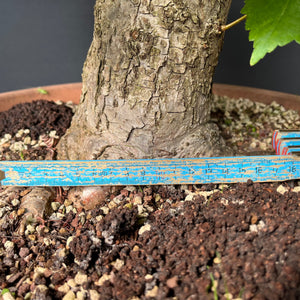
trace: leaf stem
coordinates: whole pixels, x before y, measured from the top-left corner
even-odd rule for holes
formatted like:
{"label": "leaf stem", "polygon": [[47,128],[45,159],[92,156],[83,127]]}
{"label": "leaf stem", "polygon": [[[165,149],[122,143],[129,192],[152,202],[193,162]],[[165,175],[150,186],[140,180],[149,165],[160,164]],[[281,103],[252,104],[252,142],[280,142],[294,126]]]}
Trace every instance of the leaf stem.
{"label": "leaf stem", "polygon": [[221,27],[221,31],[223,32],[231,28],[236,25],[242,21],[246,19],[247,15],[243,15],[243,16],[236,20],[231,23],[230,23],[226,25],[222,25]]}

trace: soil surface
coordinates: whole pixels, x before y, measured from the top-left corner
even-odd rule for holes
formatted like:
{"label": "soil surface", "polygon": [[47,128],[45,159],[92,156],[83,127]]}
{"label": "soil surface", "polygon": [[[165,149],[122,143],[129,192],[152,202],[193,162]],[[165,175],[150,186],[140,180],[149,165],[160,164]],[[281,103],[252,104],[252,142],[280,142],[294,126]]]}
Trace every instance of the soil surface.
{"label": "soil surface", "polygon": [[14,135],[21,129],[30,129],[30,137],[37,140],[40,135],[49,133],[50,131],[55,130],[58,135],[62,136],[70,124],[73,114],[71,108],[65,105],[58,105],[53,101],[36,100],[35,102],[17,104],[8,111],[0,112],[0,137],[7,133]]}
{"label": "soil surface", "polygon": [[[132,186],[116,188],[46,188],[0,187],[0,289],[3,299],[49,299],[268,299],[300,299],[300,182],[254,183],[250,181],[244,184],[214,185],[147,186],[143,187]],[[0,160],[54,159],[55,155],[55,144],[70,124],[72,108],[46,101],[40,101],[21,105],[4,114],[0,112]],[[258,146],[271,138],[265,130],[273,131],[276,124],[266,123],[260,128],[242,125],[244,138],[237,133],[234,137],[229,129],[238,117],[235,109],[224,111],[219,106],[214,111],[213,117],[229,121],[224,122],[226,126],[220,127],[226,140],[239,153],[272,153],[269,145]],[[251,116],[257,120],[257,116],[252,112]],[[48,108],[52,117],[47,115]]]}

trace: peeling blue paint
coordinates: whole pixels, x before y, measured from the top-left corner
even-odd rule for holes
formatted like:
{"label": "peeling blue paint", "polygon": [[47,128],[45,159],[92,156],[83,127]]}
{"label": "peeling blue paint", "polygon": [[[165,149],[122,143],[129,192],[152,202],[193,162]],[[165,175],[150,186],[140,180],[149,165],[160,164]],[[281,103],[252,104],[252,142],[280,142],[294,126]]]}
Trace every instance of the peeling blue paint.
{"label": "peeling blue paint", "polygon": [[282,181],[296,179],[300,179],[300,157],[291,155],[279,156],[253,156],[202,158],[164,159],[140,160],[103,160],[81,161],[0,161],[0,170],[4,171],[5,177],[1,183],[5,186],[85,186],[108,185],[156,185],[179,184],[225,183],[245,182],[249,179],[255,182],[259,182]]}

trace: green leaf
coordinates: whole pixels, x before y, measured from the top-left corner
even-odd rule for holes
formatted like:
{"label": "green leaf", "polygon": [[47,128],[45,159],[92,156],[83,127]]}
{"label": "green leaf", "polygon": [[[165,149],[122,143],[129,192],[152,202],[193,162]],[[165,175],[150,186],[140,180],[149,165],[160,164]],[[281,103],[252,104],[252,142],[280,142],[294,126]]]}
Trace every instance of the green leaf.
{"label": "green leaf", "polygon": [[5,288],[4,288],[1,293],[1,295],[3,295],[10,292],[9,289]]}
{"label": "green leaf", "polygon": [[38,91],[40,94],[44,94],[45,95],[49,93],[45,90],[41,88],[38,88]]}
{"label": "green leaf", "polygon": [[245,5],[241,12],[247,15],[246,24],[246,29],[250,31],[249,36],[249,40],[254,42],[252,55],[250,61],[250,65],[254,65],[268,53],[272,52],[277,46],[283,46],[295,40],[296,42],[300,44],[300,0],[245,0]]}

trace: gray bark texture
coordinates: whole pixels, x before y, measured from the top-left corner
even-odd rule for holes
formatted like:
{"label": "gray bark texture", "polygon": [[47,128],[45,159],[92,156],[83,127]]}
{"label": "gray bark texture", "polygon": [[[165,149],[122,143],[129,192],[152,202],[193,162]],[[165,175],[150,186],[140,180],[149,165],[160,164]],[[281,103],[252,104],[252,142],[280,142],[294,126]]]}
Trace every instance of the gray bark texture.
{"label": "gray bark texture", "polygon": [[217,64],[223,41],[223,35],[219,30],[221,24],[225,24],[231,0],[97,0],[94,11],[95,21],[93,38],[83,70],[83,86],[80,104],[69,129],[58,145],[58,159],[116,159],[174,157],[197,157],[207,155],[220,155],[224,149],[224,143],[221,139],[216,125],[210,123],[211,87],[214,70]]}

